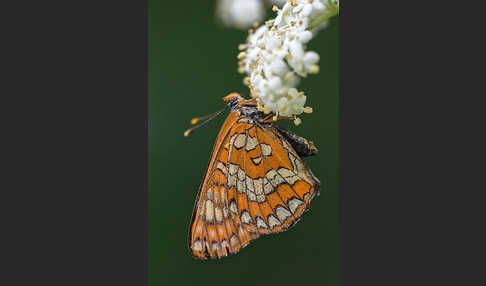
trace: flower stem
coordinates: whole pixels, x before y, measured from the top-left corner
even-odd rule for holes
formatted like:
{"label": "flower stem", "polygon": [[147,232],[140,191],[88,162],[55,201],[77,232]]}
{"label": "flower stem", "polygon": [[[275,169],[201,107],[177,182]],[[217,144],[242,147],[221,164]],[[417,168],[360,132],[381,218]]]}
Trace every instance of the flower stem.
{"label": "flower stem", "polygon": [[316,27],[323,22],[339,14],[339,1],[328,0],[328,2],[324,5],[326,5],[328,9],[321,15],[312,21],[307,28],[307,30],[311,30]]}

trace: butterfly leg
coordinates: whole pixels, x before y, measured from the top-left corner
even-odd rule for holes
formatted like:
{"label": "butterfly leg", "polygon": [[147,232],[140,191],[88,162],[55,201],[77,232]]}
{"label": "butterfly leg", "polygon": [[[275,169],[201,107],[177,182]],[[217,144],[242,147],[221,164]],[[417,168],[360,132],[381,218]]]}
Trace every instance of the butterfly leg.
{"label": "butterfly leg", "polygon": [[273,122],[272,116],[273,118],[273,113],[269,113],[262,121],[262,123],[269,123]]}

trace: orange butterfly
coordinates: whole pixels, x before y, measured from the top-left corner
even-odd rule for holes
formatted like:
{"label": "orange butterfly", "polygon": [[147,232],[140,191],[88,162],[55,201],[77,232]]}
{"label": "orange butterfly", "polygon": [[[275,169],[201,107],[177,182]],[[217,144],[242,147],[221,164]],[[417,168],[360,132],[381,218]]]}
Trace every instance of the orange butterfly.
{"label": "orange butterfly", "polygon": [[[315,155],[317,150],[313,143],[288,131],[268,120],[264,113],[258,110],[255,99],[246,100],[237,93],[232,93],[223,98],[231,110],[218,135],[208,167],[198,192],[193,212],[188,238],[190,252],[195,257],[203,259],[224,257],[236,253],[260,235],[285,231],[298,221],[304,210],[309,208],[309,203],[319,191],[320,182],[305,165],[300,157]],[[186,131],[186,136],[195,128]],[[199,119],[191,121],[194,125]]]}

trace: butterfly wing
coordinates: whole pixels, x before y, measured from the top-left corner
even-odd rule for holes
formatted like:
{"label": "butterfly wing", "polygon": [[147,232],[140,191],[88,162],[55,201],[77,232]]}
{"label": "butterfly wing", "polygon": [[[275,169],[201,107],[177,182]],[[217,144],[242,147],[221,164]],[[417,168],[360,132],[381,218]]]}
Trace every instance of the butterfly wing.
{"label": "butterfly wing", "polygon": [[272,233],[284,231],[297,222],[312,199],[319,191],[319,181],[306,166],[286,139],[272,127],[262,127],[251,124],[244,124],[235,127],[235,134],[229,141],[231,149],[230,153],[228,186],[237,193],[238,213],[245,229],[251,232],[266,233]]}
{"label": "butterfly wing", "polygon": [[189,236],[189,247],[194,257],[209,258],[223,257],[237,252],[261,234],[276,233],[287,229],[297,222],[313,197],[318,193],[319,181],[305,165],[288,141],[274,128],[270,126],[262,127],[249,122],[249,118],[238,116],[237,111],[233,111],[226,121],[218,136],[208,170],[199,191],[194,210]]}
{"label": "butterfly wing", "polygon": [[195,257],[203,259],[221,257],[227,256],[228,254],[237,252],[258,236],[258,233],[251,233],[244,229],[238,217],[231,213],[231,209],[235,208],[234,203],[230,205],[229,201],[234,198],[234,191],[230,195],[230,190],[227,185],[227,177],[228,173],[227,160],[229,152],[229,143],[234,127],[238,125],[238,111],[232,111],[226,120],[217,138],[207,170],[197,196],[192,217],[188,240],[191,253]]}

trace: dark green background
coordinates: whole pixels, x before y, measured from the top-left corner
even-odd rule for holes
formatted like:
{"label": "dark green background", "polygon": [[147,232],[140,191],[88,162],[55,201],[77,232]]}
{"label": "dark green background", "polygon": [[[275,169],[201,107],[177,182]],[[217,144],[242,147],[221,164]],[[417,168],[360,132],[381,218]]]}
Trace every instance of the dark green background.
{"label": "dark green background", "polygon": [[283,123],[298,134],[314,141],[319,150],[318,155],[304,160],[322,182],[321,194],[312,201],[310,211],[303,214],[302,220],[291,229],[279,234],[260,237],[236,255],[219,260],[200,261],[191,257],[187,247],[187,235],[195,197],[209,159],[213,143],[227,112],[187,138],[182,136],[192,117],[208,114],[224,107],[222,97],[235,90],[246,96],[248,92],[242,81],[243,76],[237,73],[237,45],[245,41],[247,33],[217,26],[214,19],[214,1],[161,1],[149,0],[149,204],[149,285],[236,285],[295,285],[300,282],[322,285],[339,285],[338,165],[338,19],[333,19],[329,27],[321,32],[310,43],[307,49],[317,51],[320,55],[320,74],[310,76],[302,81],[298,88],[308,95],[307,104],[313,107],[315,113],[302,115],[303,124],[297,127]]}

